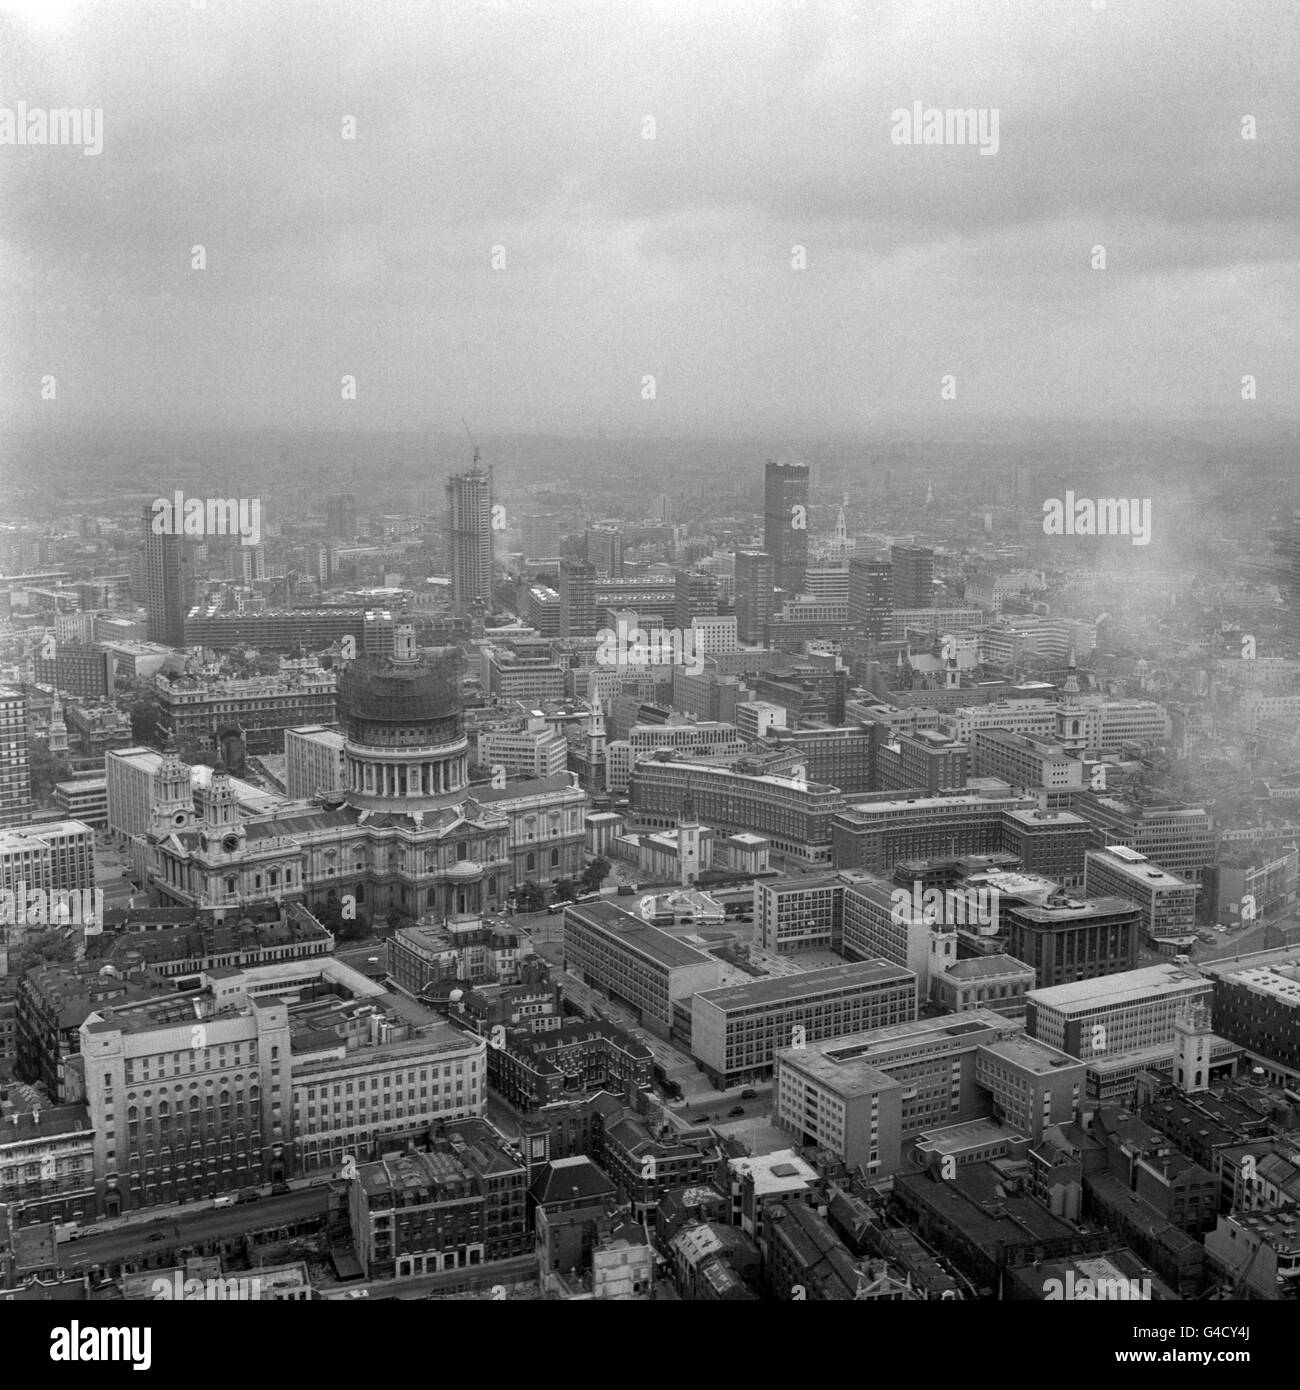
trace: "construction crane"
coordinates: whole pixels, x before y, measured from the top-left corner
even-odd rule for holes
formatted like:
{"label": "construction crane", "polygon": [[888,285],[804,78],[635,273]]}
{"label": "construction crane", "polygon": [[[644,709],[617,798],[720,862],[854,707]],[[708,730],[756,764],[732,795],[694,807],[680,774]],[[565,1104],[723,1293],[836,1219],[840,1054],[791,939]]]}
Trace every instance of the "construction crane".
{"label": "construction crane", "polygon": [[480,450],[464,418],[465,417],[461,417],[462,424],[473,450],[472,461],[472,466],[475,471],[478,469],[480,457]]}

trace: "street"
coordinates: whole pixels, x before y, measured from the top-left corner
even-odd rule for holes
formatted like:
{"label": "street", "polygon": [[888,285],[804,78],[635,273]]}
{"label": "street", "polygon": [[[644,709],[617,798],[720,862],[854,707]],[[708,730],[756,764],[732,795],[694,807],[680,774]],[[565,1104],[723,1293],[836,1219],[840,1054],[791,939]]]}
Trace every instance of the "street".
{"label": "street", "polygon": [[196,1210],[175,1207],[153,1220],[90,1233],[76,1240],[60,1242],[58,1249],[60,1267],[73,1271],[152,1257],[180,1247],[238,1236],[248,1231],[269,1228],[325,1215],[328,1193],[327,1187],[304,1189],[278,1196],[264,1197],[259,1202]]}

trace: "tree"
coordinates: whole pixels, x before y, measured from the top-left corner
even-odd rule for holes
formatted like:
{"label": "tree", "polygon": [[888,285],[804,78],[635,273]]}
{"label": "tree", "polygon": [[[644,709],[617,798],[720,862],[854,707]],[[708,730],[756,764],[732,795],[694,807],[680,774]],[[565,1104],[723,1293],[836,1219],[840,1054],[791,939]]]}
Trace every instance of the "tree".
{"label": "tree", "polygon": [[585,891],[594,891],[599,888],[611,870],[611,863],[603,857],[597,856],[588,863],[582,874],[582,883]]}
{"label": "tree", "polygon": [[28,759],[31,794],[38,804],[45,805],[51,801],[55,782],[70,780],[72,776],[71,766],[65,754],[52,754],[44,743],[33,742],[29,747]]}
{"label": "tree", "polygon": [[516,891],[517,910],[524,913],[541,911],[545,905],[545,895],[535,882],[530,880],[522,884]]}
{"label": "tree", "polygon": [[554,902],[572,901],[576,895],[575,884],[569,878],[560,878],[553,883],[552,888]]}

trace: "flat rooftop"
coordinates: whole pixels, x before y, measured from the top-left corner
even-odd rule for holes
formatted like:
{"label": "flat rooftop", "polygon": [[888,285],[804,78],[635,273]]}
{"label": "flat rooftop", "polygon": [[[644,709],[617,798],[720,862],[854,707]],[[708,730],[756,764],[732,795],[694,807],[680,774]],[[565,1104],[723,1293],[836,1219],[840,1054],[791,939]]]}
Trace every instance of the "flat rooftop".
{"label": "flat rooftop", "polygon": [[982,1044],[987,1051],[1015,1066],[1039,1074],[1047,1074],[1067,1066],[1074,1067],[1083,1065],[1078,1059],[1050,1045],[1021,1034]]}
{"label": "flat rooftop", "polygon": [[792,1002],[806,997],[830,992],[857,985],[915,982],[914,972],[882,960],[872,960],[845,964],[783,977],[755,981],[747,984],[701,991],[694,997],[724,1011],[735,1011],[770,1003]]}
{"label": "flat rooftop", "polygon": [[996,1037],[1023,1031],[1023,1024],[989,1010],[977,1009],[962,1014],[920,1019],[829,1039],[809,1044],[805,1056],[817,1050],[839,1061],[886,1056],[910,1046],[923,1046],[928,1043],[966,1039],[969,1046]]}
{"label": "flat rooftop", "polygon": [[902,1087],[901,1083],[862,1057],[840,1058],[816,1046],[799,1049],[782,1049],[776,1054],[783,1062],[787,1060],[811,1079],[845,1098],[856,1098]]}
{"label": "flat rooftop", "polygon": [[572,918],[615,938],[637,953],[669,968],[711,963],[713,957],[643,921],[639,918],[609,903],[595,902],[564,908],[565,924]]}
{"label": "flat rooftop", "polygon": [[1094,1009],[1122,1007],[1161,995],[1195,993],[1198,986],[1208,991],[1212,983],[1196,970],[1174,964],[1161,964],[1092,979],[1029,991],[1027,997],[1039,1005],[1071,1015]]}

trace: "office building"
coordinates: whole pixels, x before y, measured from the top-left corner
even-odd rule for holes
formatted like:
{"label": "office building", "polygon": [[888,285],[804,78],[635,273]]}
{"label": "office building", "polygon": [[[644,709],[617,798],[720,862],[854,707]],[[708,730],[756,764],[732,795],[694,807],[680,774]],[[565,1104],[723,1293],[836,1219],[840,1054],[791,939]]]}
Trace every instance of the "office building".
{"label": "office building", "polygon": [[306,661],[282,666],[281,674],[251,677],[243,680],[213,680],[192,676],[177,676],[170,680],[160,674],[154,677],[154,697],[158,730],[163,739],[207,749],[215,748],[218,732],[234,727],[242,734],[249,753],[282,751],[285,729],[310,724],[331,724],[335,721],[337,672]]}
{"label": "office building", "polygon": [[815,875],[797,875],[768,880],[754,884],[755,940],[764,950],[778,954],[815,949],[839,949],[843,938],[843,908],[845,888],[860,879],[861,875],[851,872]]}
{"label": "office building", "polygon": [[1026,1025],[1028,1034],[1083,1060],[1087,1066],[1087,1090],[1092,1099],[1128,1103],[1133,1096],[1138,1070],[1171,1068],[1176,1048],[1176,1023],[1191,1005],[1210,1005],[1215,983],[1194,970],[1170,963],[1047,988],[1031,988],[1026,997]]}
{"label": "office building", "polygon": [[[195,608],[185,620],[185,638],[188,645],[210,647],[219,651],[234,647],[251,646],[264,650],[288,652],[300,648],[310,651],[320,651],[350,637],[360,651],[365,637],[365,608],[317,607],[296,609],[268,609],[259,613],[209,612]],[[125,669],[133,677],[154,672],[166,656],[165,650],[152,659],[143,654]],[[130,651],[117,643],[114,647],[120,670]]]}
{"label": "office building", "polygon": [[890,562],[892,581],[891,603],[894,610],[908,610],[931,609],[935,606],[934,593],[934,551],[930,547],[914,546],[893,546],[890,550]]}
{"label": "office building", "polygon": [[1293,1088],[1300,1079],[1300,949],[1295,946],[1252,954],[1237,960],[1203,961],[1198,969],[1214,983],[1212,1010],[1215,1030],[1220,1035],[1244,1047],[1251,1058],[1263,1065],[1273,1079]]}
{"label": "office building", "polygon": [[82,778],[56,783],[54,789],[54,802],[56,807],[65,818],[79,821],[94,828],[105,828],[107,824],[107,798],[106,777],[101,776]]}
{"label": "office building", "polygon": [[1136,903],[1141,910],[1141,929],[1147,940],[1158,945],[1165,944],[1172,950],[1188,947],[1195,941],[1197,886],[1152,864],[1145,855],[1121,845],[1114,845],[1105,850],[1092,850],[1087,855],[1085,889],[1090,896],[1114,895],[1126,898]]}
{"label": "office building", "polygon": [[875,785],[880,792],[902,792],[918,790],[934,795],[965,788],[969,771],[970,750],[963,744],[956,742],[936,729],[922,729],[913,734],[901,733],[877,744],[875,751]]}
{"label": "office building", "polygon": [[1003,817],[1008,810],[1035,809],[1035,799],[1021,796],[982,796],[975,793],[905,797],[890,793],[856,800],[834,814],[831,826],[833,860],[837,868],[851,868],[886,876],[902,860],[996,852],[1003,850]]}
{"label": "office building", "polygon": [[673,1020],[674,1002],[687,1001],[699,991],[717,987],[723,967],[717,959],[607,902],[565,905],[563,919],[564,968],[589,985],[633,1007],[643,1025],[666,1037]]}
{"label": "office building", "polygon": [[1081,789],[1084,784],[1085,767],[1081,759],[1067,755],[1063,745],[1050,738],[998,729],[986,729],[975,732],[972,744],[972,776],[998,778],[1016,789],[1040,789],[1049,793],[1048,806],[1067,805],[1071,792]]}
{"label": "office building", "polygon": [[1116,797],[1085,791],[1073,799],[1071,809],[1091,824],[1090,849],[1105,849],[1118,843],[1143,855],[1155,865],[1198,886],[1205,868],[1215,862],[1215,841],[1213,817],[1204,807],[1180,805],[1138,805]]}
{"label": "office building", "polygon": [[[714,1085],[721,1090],[769,1075],[778,1050],[914,1019],[916,1012],[916,977],[907,969],[880,961],[864,961],[754,981],[741,985],[699,991],[688,1001],[690,1049]],[[678,1019],[679,1032],[686,1020]],[[677,1007],[687,1013],[686,1003]]]}
{"label": "office building", "polygon": [[91,700],[110,700],[115,692],[116,658],[113,650],[97,645],[57,641],[53,655],[47,658],[37,655],[34,661],[34,672],[38,683],[48,685],[73,698]]}
{"label": "office building", "polygon": [[773,850],[807,866],[829,866],[832,818],[843,805],[843,797],[838,788],[784,776],[745,773],[742,759],[735,768],[695,762],[669,762],[650,759],[638,762],[630,775],[630,802],[634,815],[647,825],[664,828],[675,825],[684,796],[689,795],[701,820],[724,834],[750,832],[767,837]]}
{"label": "office building", "polygon": [[238,975],[172,997],[126,1005],[87,1017],[80,1027],[80,1046],[95,1146],[96,1187],[104,1215],[112,1217],[160,1203],[201,1199],[237,1188],[284,1180],[292,1171],[290,1104],[290,1041],[287,1003],[280,997],[248,998]]}
{"label": "office building", "polygon": [[585,560],[595,567],[598,577],[620,579],[624,577],[624,541],[621,529],[611,526],[587,528],[585,535]]}
{"label": "office building", "polygon": [[183,648],[186,642],[185,617],[188,606],[182,564],[182,537],[172,529],[160,535],[154,529],[155,518],[152,506],[146,506],[143,512],[145,604],[147,612],[149,640],[174,648]]}
{"label": "office building", "polygon": [[766,646],[774,608],[775,568],[772,556],[765,552],[737,551],[735,558],[735,571],[737,638],[742,645]]}
{"label": "office building", "polygon": [[824,1147],[852,1168],[860,1166],[868,1178],[889,1176],[899,1169],[913,1144],[928,1133],[996,1117],[1009,1133],[1037,1140],[1048,1126],[1072,1122],[1083,1094],[1083,1064],[1060,1050],[1025,1036],[1023,1023],[979,1008],[961,1016],[919,1019],[783,1049],[778,1054],[773,1104],[773,1121],[800,1139]]}
{"label": "office building", "polygon": [[357,539],[358,531],[357,505],[355,496],[350,493],[329,495],[326,499],[326,531],[329,538],[350,541]]}
{"label": "office building", "polygon": [[530,562],[552,561],[559,558],[561,549],[560,519],[554,514],[525,514],[520,519],[524,559]]}
{"label": "office building", "polygon": [[[737,706],[737,725],[743,730],[748,719],[754,719],[752,727],[761,731],[750,736],[762,738],[767,749],[790,754],[809,780],[835,786],[848,797],[875,790],[875,756],[884,734],[884,727],[864,721],[856,722],[839,727],[787,728],[781,721],[790,719],[790,711],[783,706],[773,706],[762,701]],[[779,719],[771,715],[755,717],[750,713],[756,711],[776,710]]]}
{"label": "office building", "polygon": [[341,791],[345,782],[344,736],[337,731],[315,724],[286,729],[284,734],[285,786],[289,800],[305,800]]}
{"label": "office building", "polygon": [[717,577],[709,572],[677,570],[674,576],[674,599],[673,624],[679,631],[684,632],[690,629],[695,618],[716,617],[718,612],[718,590]]}
{"label": "office building", "polygon": [[451,1026],[408,1000],[389,1008],[397,996],[381,996],[343,1001],[328,995],[322,1000],[298,1005],[290,1011],[292,1061],[291,1096],[295,1172],[340,1171],[348,1154],[360,1163],[381,1158],[384,1153],[427,1140],[430,1124],[481,1117],[487,1100],[487,1039]]}
{"label": "office building", "polygon": [[32,811],[29,763],[27,701],[22,691],[9,687],[0,687],[0,826],[20,826],[29,822]]}
{"label": "office building", "polygon": [[494,776],[500,771],[508,780],[526,780],[553,777],[564,773],[567,765],[568,747],[567,740],[542,717],[535,715],[527,719],[523,728],[513,729],[507,728],[488,730],[478,734],[477,755],[480,764],[492,770]]}
{"label": "office building", "polygon": [[560,567],[560,579],[559,634],[561,638],[590,637],[596,635],[601,625],[596,598],[597,570],[591,563],[562,560]]}
{"label": "office building", "polygon": [[448,502],[448,557],[453,608],[458,612],[480,605],[490,608],[492,601],[492,569],[493,549],[491,475],[482,471],[476,463],[471,471],[449,477],[446,487]]}
{"label": "office building", "polygon": [[1025,903],[1006,906],[1001,914],[1005,923],[1007,952],[1035,969],[1039,989],[1132,970],[1138,965],[1141,910],[1127,898],[1103,897],[1085,901],[1070,899],[1038,905]]}
{"label": "office building", "polygon": [[857,881],[845,888],[843,908],[843,954],[850,959],[887,961],[906,968],[917,978],[918,1003],[924,1003],[930,995],[929,980],[932,950],[931,939],[938,924],[934,912],[919,905],[915,896],[910,900],[895,896],[897,890],[893,884],[882,879],[859,874]]}
{"label": "office building", "polygon": [[849,563],[848,598],[848,620],[862,636],[873,641],[884,641],[889,631],[893,592],[892,567],[888,557],[854,556]]}
{"label": "office building", "polygon": [[764,552],[772,558],[774,585],[790,596],[802,592],[808,560],[808,530],[809,470],[806,465],[778,463],[770,460],[765,463],[764,482]]}

